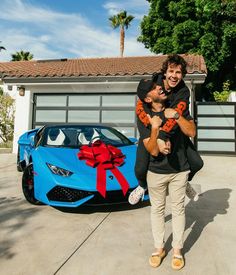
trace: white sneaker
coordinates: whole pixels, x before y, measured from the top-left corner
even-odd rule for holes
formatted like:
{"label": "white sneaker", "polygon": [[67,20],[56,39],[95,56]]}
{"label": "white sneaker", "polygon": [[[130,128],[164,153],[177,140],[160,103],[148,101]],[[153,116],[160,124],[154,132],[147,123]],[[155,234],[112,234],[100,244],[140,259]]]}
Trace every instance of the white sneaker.
{"label": "white sneaker", "polygon": [[139,186],[135,188],[130,194],[128,198],[128,202],[132,205],[138,204],[137,203],[141,200],[143,200],[145,193],[146,190],[143,187]]}
{"label": "white sneaker", "polygon": [[196,201],[199,199],[199,195],[190,184],[191,183],[187,182],[186,189],[186,194],[189,199]]}

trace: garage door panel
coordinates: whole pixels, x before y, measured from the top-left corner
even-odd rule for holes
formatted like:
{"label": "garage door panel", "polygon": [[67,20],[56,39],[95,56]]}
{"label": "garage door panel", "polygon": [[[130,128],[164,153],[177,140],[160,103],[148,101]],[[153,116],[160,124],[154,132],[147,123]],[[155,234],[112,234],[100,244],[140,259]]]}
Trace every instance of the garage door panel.
{"label": "garage door panel", "polygon": [[100,97],[99,95],[93,96],[95,95],[88,95],[90,96],[84,95],[72,95],[74,96],[69,96],[69,106],[72,107],[99,107],[100,105]]}
{"label": "garage door panel", "polygon": [[133,109],[132,111],[128,111],[114,110],[115,111],[109,110],[104,110],[106,111],[102,111],[102,122],[105,123],[134,123],[135,121],[135,115]]}
{"label": "garage door panel", "polygon": [[71,110],[73,111],[68,111],[68,122],[71,123],[99,123],[99,110]]}
{"label": "garage door panel", "polygon": [[41,122],[50,122],[65,123],[66,121],[66,111],[64,110],[37,110],[36,113],[36,123]]}
{"label": "garage door panel", "polygon": [[50,95],[40,95],[42,96],[37,96],[37,100],[36,101],[37,107],[65,107],[67,103],[67,97],[65,95],[61,95],[54,97],[56,96]]}
{"label": "garage door panel", "polygon": [[102,106],[105,107],[135,107],[135,97],[132,95],[103,95],[102,98]]}
{"label": "garage door panel", "polygon": [[136,93],[124,94],[119,94],[114,94],[34,94],[34,100],[35,104],[33,114],[33,128],[50,123],[86,123],[105,124],[117,127],[117,129],[129,137],[136,137],[137,135],[136,117],[135,113],[136,97]]}

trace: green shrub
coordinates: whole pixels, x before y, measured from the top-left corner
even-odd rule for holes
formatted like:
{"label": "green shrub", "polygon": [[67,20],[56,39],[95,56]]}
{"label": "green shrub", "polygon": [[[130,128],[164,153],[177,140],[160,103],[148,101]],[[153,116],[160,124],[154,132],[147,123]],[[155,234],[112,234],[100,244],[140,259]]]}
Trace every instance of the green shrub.
{"label": "green shrub", "polygon": [[15,103],[14,99],[7,94],[2,93],[4,94],[0,95],[0,142],[7,143],[13,140],[14,127],[14,123]]}
{"label": "green shrub", "polygon": [[220,92],[217,91],[213,92],[214,98],[216,102],[227,102],[229,96],[231,92],[230,89],[230,81],[228,80],[223,83],[222,91]]}

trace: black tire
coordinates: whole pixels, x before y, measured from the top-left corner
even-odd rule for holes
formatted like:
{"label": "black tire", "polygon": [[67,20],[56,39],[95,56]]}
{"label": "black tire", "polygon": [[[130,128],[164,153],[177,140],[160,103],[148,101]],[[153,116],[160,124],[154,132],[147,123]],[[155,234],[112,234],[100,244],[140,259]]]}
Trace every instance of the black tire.
{"label": "black tire", "polygon": [[31,162],[24,170],[22,180],[22,189],[25,199],[30,203],[34,205],[42,205],[43,203],[37,200],[34,196],[34,178],[33,169],[33,165]]}

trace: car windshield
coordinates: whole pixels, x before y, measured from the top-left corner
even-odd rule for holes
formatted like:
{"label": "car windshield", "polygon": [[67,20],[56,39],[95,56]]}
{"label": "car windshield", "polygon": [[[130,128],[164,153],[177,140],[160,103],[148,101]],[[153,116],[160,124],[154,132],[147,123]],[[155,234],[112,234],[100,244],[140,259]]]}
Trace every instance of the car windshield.
{"label": "car windshield", "polygon": [[109,144],[117,147],[130,145],[134,144],[128,138],[115,129],[110,127],[96,126],[71,126],[65,125],[67,126],[57,126],[45,127],[43,137],[41,141],[41,146],[59,147],[78,148],[83,145],[89,145],[98,140],[102,141],[106,144]]}

